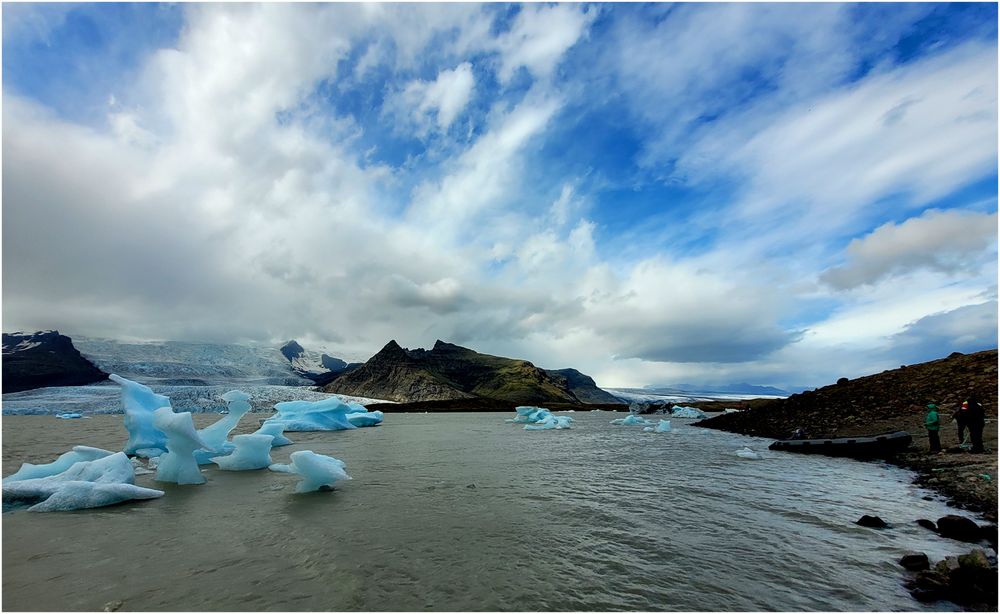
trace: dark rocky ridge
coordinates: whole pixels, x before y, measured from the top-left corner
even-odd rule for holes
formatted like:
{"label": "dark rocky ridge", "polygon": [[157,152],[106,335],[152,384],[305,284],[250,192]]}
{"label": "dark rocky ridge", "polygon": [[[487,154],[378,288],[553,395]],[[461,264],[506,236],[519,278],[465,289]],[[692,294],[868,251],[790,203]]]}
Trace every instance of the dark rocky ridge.
{"label": "dark rocky ridge", "polygon": [[[966,355],[955,353],[946,358],[896,369],[839,383],[781,399],[754,399],[748,411],[721,415],[698,422],[699,426],[776,439],[787,438],[795,428],[803,427],[809,437],[855,436],[893,431],[908,431],[915,439],[909,450],[894,457],[891,462],[918,471],[917,483],[945,494],[958,505],[979,512],[992,521],[997,519],[997,447],[998,351],[994,349]],[[986,424],[983,435],[987,454],[970,454],[958,447],[957,428],[950,416],[973,391],[986,409]],[[930,454],[924,421],[926,403],[938,404],[942,423],[940,438],[946,454]],[[722,409],[707,403],[691,403],[705,410]]]}
{"label": "dark rocky ridge", "polygon": [[597,387],[595,381],[590,377],[572,368],[557,370],[544,370],[547,374],[558,382],[562,379],[566,381],[566,386],[569,390],[580,402],[588,404],[619,404],[623,402],[613,395]]}
{"label": "dark rocky ridge", "polygon": [[86,385],[108,379],[108,375],[82,356],[74,346],[71,339],[53,330],[33,333],[2,333],[2,370],[3,376],[2,393],[10,393],[45,387]]}
{"label": "dark rocky ridge", "polygon": [[420,349],[406,350],[393,340],[362,366],[335,379],[322,390],[328,392],[385,399],[400,402],[449,401],[479,399],[495,399],[517,404],[550,403],[555,402],[578,404],[592,398],[601,398],[600,392],[590,378],[574,370],[570,373],[545,371],[527,361],[482,354],[466,348],[438,340],[431,350]]}

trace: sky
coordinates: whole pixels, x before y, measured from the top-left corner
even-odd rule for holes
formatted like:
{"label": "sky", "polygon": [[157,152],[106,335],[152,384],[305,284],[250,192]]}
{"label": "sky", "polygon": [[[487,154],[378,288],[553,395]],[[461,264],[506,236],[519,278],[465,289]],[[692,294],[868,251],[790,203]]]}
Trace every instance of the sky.
{"label": "sky", "polygon": [[997,4],[3,4],[2,308],[3,331],[57,329],[70,336],[272,344],[290,339],[350,360],[366,360],[392,338],[405,347],[431,347],[437,338],[488,353],[527,359],[544,368],[576,367],[607,387],[744,382],[790,388],[815,387],[916,362],[997,347]]}

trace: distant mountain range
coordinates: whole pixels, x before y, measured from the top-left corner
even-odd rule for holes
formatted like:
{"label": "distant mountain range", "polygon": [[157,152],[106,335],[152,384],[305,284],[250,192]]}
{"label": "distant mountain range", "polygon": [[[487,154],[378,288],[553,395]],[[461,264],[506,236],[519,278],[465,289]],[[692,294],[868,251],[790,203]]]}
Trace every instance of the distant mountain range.
{"label": "distant mountain range", "polygon": [[681,383],[682,384],[656,385],[645,386],[644,389],[654,393],[667,394],[680,392],[685,393],[710,393],[778,396],[789,396],[790,392],[786,390],[770,386],[753,385],[748,383],[701,385]]}
{"label": "distant mountain range", "polygon": [[338,376],[322,389],[327,392],[384,399],[402,402],[469,399],[494,399],[526,404],[553,402],[578,403],[620,403],[619,399],[597,387],[591,378],[574,369],[544,370],[527,361],[482,354],[470,349],[438,340],[431,350],[402,348],[394,339],[363,365]]}
{"label": "distant mountain range", "polygon": [[50,386],[79,386],[107,380],[108,374],[83,357],[73,344],[70,338],[55,331],[41,331],[32,333],[2,333],[2,354],[3,392],[16,392]]}

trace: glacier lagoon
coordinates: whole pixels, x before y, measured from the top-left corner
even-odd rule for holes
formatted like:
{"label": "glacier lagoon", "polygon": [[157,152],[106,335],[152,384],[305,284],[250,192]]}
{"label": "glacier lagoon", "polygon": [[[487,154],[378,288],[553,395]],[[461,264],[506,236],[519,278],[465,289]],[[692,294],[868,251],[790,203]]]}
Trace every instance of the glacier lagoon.
{"label": "glacier lagoon", "polygon": [[[936,518],[956,511],[909,483],[911,474],[896,467],[832,458],[794,456],[766,450],[767,441],[675,423],[669,438],[608,425],[612,412],[575,413],[572,430],[531,432],[505,421],[510,414],[390,414],[380,428],[296,434],[294,444],[270,450],[275,463],[288,463],[291,452],[307,449],[344,460],[354,480],[337,484],[335,492],[294,493],[296,481],[271,471],[233,472],[202,466],[207,483],[190,487],[152,481],[152,475],[137,475],[136,484],[166,491],[162,498],[85,511],[52,514],[8,513],[3,515],[4,607],[10,610],[97,610],[120,602],[121,610],[475,610],[942,610],[949,604],[924,605],[912,599],[902,585],[905,571],[895,562],[906,550],[926,551],[933,560],[963,552],[963,544],[942,539],[913,523],[916,518]],[[3,472],[14,472],[23,461],[45,464],[79,443],[116,451],[127,438],[120,415],[96,415],[87,420],[60,420],[52,416],[4,416]],[[863,514],[877,514],[895,527],[881,532],[852,524]],[[252,433],[267,414],[247,414],[233,434]],[[748,446],[763,458],[750,463],[735,454]],[[217,421],[217,415],[194,415],[197,428]]]}

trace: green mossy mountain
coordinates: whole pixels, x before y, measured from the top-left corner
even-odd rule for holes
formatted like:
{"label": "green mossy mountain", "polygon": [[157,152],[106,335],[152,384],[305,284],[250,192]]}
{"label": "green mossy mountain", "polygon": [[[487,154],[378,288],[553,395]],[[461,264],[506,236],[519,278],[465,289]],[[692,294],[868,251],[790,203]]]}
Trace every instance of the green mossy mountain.
{"label": "green mossy mountain", "polygon": [[596,387],[590,378],[574,370],[546,371],[527,361],[482,354],[454,344],[437,341],[431,350],[420,349],[406,350],[393,340],[363,365],[338,377],[322,388],[326,392],[383,399],[400,402],[439,401],[465,399],[496,399],[521,404],[553,402],[575,403],[616,402],[615,398]]}

